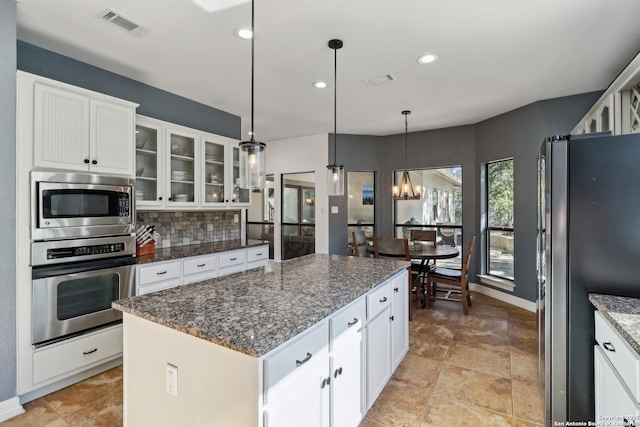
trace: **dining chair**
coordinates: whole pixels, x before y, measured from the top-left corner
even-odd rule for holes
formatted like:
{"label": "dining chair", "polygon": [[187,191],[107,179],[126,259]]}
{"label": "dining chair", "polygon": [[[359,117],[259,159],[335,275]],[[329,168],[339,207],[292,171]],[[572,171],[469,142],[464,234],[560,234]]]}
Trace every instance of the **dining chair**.
{"label": "dining chair", "polygon": [[468,272],[472,250],[476,236],[472,235],[469,240],[462,265],[462,269],[435,268],[428,273],[427,278],[427,300],[444,300],[462,303],[464,315],[468,315],[471,302],[468,284]]}
{"label": "dining chair", "polygon": [[[404,238],[397,238],[373,237],[374,246],[374,258],[381,258],[396,259],[410,261],[410,254],[409,250],[408,239]],[[413,313],[412,304],[412,295],[414,291],[412,284],[413,282],[413,270],[409,266],[408,289],[409,294],[408,303],[409,320],[412,320]],[[417,292],[416,295],[418,297]]]}
{"label": "dining chair", "polygon": [[367,250],[367,244],[365,235],[364,230],[357,230],[352,232],[353,245],[354,255],[360,257],[368,257]]}
{"label": "dining chair", "polygon": [[[424,295],[425,289],[426,276],[430,269],[434,268],[435,264],[435,260],[430,261],[422,259],[412,259],[412,265],[413,281],[416,287],[416,293],[419,286],[420,292],[415,294],[419,297]],[[437,234],[435,230],[426,230],[412,229],[411,231],[410,238],[412,242],[418,242],[421,244],[429,244],[435,246],[437,243]],[[425,298],[421,303],[422,308],[428,305],[429,300]]]}

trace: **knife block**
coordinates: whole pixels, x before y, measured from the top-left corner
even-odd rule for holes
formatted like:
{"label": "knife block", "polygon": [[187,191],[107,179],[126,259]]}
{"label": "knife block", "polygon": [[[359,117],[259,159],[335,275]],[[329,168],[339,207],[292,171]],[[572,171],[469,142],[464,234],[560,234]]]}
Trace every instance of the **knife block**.
{"label": "knife block", "polygon": [[143,256],[144,255],[151,254],[155,253],[155,243],[156,242],[152,241],[143,247],[139,247],[141,246],[137,243],[136,244],[136,253],[137,257]]}

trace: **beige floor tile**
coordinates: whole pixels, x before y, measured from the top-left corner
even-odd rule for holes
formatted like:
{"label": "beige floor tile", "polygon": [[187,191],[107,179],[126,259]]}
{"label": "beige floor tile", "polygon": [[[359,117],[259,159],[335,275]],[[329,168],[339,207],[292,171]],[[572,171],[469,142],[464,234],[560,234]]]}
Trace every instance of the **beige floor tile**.
{"label": "beige floor tile", "polygon": [[516,348],[524,352],[533,354],[537,354],[538,350],[538,334],[537,330],[524,329],[516,330],[510,329],[509,338],[509,342],[511,346]]}
{"label": "beige floor tile", "polygon": [[41,399],[37,399],[24,405],[25,413],[0,423],[0,426],[5,427],[67,427],[68,425],[60,416]]}
{"label": "beige floor tile", "polygon": [[436,360],[443,361],[445,358],[451,341],[432,337],[430,333],[426,332],[411,332],[409,338],[409,346],[408,353]]}
{"label": "beige floor tile", "polygon": [[472,306],[470,308],[470,312],[473,312],[475,314],[481,314],[486,316],[490,316],[497,317],[503,319],[508,319],[508,311],[507,307],[493,305],[482,302],[472,302]]}
{"label": "beige floor tile", "polygon": [[488,350],[484,348],[454,341],[450,347],[445,362],[450,364],[504,378],[510,378],[510,363],[509,354]]}
{"label": "beige floor tile", "polygon": [[390,382],[385,387],[370,410],[367,412],[366,417],[375,422],[391,427],[408,427],[419,426],[422,415],[427,401],[428,395],[424,389],[417,388],[400,384],[395,382]]}
{"label": "beige floor tile", "polygon": [[537,424],[544,424],[544,403],[540,392],[537,385],[514,380],[512,381],[514,416],[517,418]]}
{"label": "beige floor tile", "polygon": [[512,417],[495,412],[460,401],[452,399],[444,399],[433,396],[427,403],[425,414],[422,420],[421,427],[439,427],[462,426],[477,426],[508,427],[512,427]]}
{"label": "beige floor tile", "polygon": [[470,314],[462,317],[459,323],[459,327],[471,328],[477,330],[489,330],[497,334],[508,335],[509,326],[508,320],[500,318],[472,312]]}
{"label": "beige floor tile", "polygon": [[495,332],[491,329],[478,329],[467,327],[459,327],[455,332],[453,339],[453,341],[462,342],[479,346],[491,350],[509,353],[509,337],[507,334],[500,332]]}
{"label": "beige floor tile", "polygon": [[515,347],[511,347],[511,377],[512,379],[536,385],[538,381],[538,358],[537,353],[525,352]]}
{"label": "beige floor tile", "polygon": [[511,383],[510,379],[498,377],[452,365],[445,364],[440,374],[435,389],[431,392],[434,398],[445,398],[462,401],[472,405],[495,411],[507,415],[512,415],[512,396]]}
{"label": "beige floor tile", "polygon": [[446,302],[438,301],[433,301],[431,307],[432,308],[419,309],[414,312],[414,318],[418,319],[425,322],[432,323],[450,324],[457,325],[463,314],[461,309],[453,310],[451,309],[456,307],[449,303],[448,306]]}
{"label": "beige floor tile", "polygon": [[385,425],[378,423],[372,420],[367,417],[365,417],[361,422],[359,425],[359,427],[386,427]]}
{"label": "beige floor tile", "polygon": [[507,303],[502,301],[480,293],[471,291],[471,296],[472,304],[477,303],[475,302],[496,306],[503,307],[507,307],[511,306]]}
{"label": "beige floor tile", "polygon": [[425,389],[427,393],[435,384],[438,379],[439,374],[443,365],[443,362],[411,354],[407,354],[394,373],[391,380],[402,385],[411,386],[418,388]]}
{"label": "beige floor tile", "polygon": [[530,422],[515,418],[514,419],[514,427],[543,427],[543,424],[538,424],[530,423]]}
{"label": "beige floor tile", "polygon": [[451,340],[453,337],[457,326],[452,323],[436,323],[414,319],[414,320],[410,322],[410,336],[414,333],[425,333],[430,335],[431,337],[443,340]]}

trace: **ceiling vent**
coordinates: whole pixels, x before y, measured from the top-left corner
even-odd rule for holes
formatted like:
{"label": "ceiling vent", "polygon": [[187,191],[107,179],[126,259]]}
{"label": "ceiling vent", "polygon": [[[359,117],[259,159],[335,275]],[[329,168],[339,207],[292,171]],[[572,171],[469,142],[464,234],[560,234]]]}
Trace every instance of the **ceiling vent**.
{"label": "ceiling vent", "polygon": [[109,8],[107,8],[94,16],[115,25],[124,30],[130,34],[134,36],[139,37],[151,31],[149,28],[146,28],[139,25],[115,11]]}
{"label": "ceiling vent", "polygon": [[363,80],[367,83],[367,84],[372,86],[375,85],[380,85],[392,81],[396,80],[396,78],[390,74],[387,74],[383,75]]}

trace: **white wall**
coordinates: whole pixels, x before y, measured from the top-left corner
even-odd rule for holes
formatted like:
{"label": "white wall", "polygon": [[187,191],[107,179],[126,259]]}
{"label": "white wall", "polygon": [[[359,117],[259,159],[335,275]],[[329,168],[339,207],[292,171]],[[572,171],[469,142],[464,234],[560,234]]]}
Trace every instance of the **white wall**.
{"label": "white wall", "polygon": [[[266,142],[267,147],[266,166],[267,174],[274,174],[275,206],[274,223],[274,236],[281,236],[281,229],[280,224],[282,220],[281,213],[281,175],[288,173],[315,172],[316,179],[315,188],[315,206],[316,210],[315,217],[315,253],[328,254],[329,223],[327,186],[326,181],[326,167],[328,163],[328,134],[323,134],[305,137]],[[279,238],[274,238],[274,259],[281,260],[281,242]]]}

